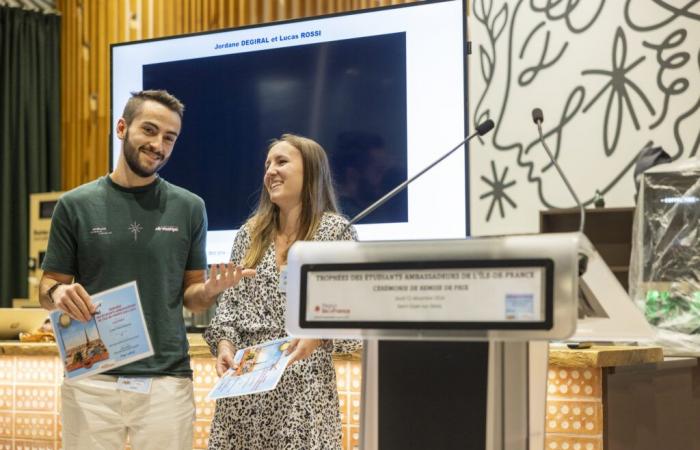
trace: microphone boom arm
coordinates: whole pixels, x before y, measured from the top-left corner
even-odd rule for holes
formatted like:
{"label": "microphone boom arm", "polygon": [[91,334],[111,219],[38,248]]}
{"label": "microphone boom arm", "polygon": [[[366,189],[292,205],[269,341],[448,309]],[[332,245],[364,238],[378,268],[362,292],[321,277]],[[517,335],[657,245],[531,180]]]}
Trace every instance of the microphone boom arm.
{"label": "microphone boom arm", "polygon": [[579,232],[583,234],[585,222],[585,210],[583,205],[580,201],[573,188],[570,184],[567,177],[566,177],[554,156],[547,145],[543,135],[541,124],[541,111],[539,120],[535,119],[535,122],[537,126],[540,140],[551,161],[555,167],[566,186],[579,208],[580,212],[580,217]]}

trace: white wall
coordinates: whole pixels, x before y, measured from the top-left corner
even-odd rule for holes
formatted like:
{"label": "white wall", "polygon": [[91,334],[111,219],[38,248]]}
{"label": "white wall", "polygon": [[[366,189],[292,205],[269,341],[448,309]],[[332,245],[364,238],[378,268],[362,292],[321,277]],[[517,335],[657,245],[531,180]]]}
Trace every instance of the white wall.
{"label": "white wall", "polygon": [[607,206],[633,206],[634,187],[632,173],[635,156],[645,146],[660,146],[675,158],[700,157],[700,1],[680,0],[473,0],[467,28],[473,45],[469,62],[469,102],[471,127],[489,117],[496,121],[496,128],[480,143],[473,140],[470,149],[470,175],[471,229],[473,235],[482,235],[538,231],[539,210],[555,207],[571,207],[575,204],[537,140],[537,130],[531,118],[532,107],[541,107],[544,112],[544,132],[549,145],[582,201],[591,203],[597,189],[603,193]]}

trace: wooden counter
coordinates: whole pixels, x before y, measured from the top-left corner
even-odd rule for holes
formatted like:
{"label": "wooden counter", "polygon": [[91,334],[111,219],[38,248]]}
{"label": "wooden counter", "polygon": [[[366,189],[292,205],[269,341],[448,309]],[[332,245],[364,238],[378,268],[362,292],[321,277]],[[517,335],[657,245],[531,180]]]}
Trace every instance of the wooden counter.
{"label": "wooden counter", "polygon": [[[61,449],[60,404],[60,387],[63,377],[63,368],[58,357],[58,350],[55,342],[41,343],[23,343],[16,341],[0,341],[0,449]],[[193,449],[206,449],[215,403],[205,398],[217,380],[215,362],[201,334],[188,334],[192,367],[196,408]],[[347,355],[334,355],[343,433],[343,447],[348,450],[358,446],[359,432],[361,373],[360,354]]]}
{"label": "wooden counter", "polygon": [[[0,341],[0,355],[35,356],[58,356],[58,349],[55,342],[27,343],[16,341]],[[188,340],[190,344],[190,357],[210,357],[211,355],[209,348],[201,335],[197,334],[188,334]]]}
{"label": "wooden counter", "polygon": [[[25,343],[17,341],[0,341],[0,355],[37,356],[58,356],[58,348],[54,342],[30,343]],[[190,347],[189,351],[191,358],[208,358],[212,357],[209,347],[200,333],[189,333],[187,335]],[[352,354],[334,355],[334,360],[343,361],[360,361],[361,357],[360,353]]]}
{"label": "wooden counter", "polygon": [[[44,356],[58,356],[58,349],[55,342],[37,343],[25,343],[17,341],[0,341],[0,355]],[[190,333],[187,335],[190,346],[190,356],[194,358],[205,357],[212,357],[208,346],[204,340],[201,334]]]}
{"label": "wooden counter", "polygon": [[587,349],[572,349],[551,346],[550,350],[547,388],[545,449],[618,450],[700,449],[700,441],[695,424],[700,405],[698,388],[697,358],[664,358],[661,347],[598,346]]}
{"label": "wooden counter", "polygon": [[637,365],[643,364],[660,362],[664,360],[663,351],[660,347],[628,346],[596,346],[586,349],[572,349],[562,346],[557,346],[551,345],[549,352],[549,365],[557,367],[582,368],[598,368]]}
{"label": "wooden counter", "polygon": [[[663,358],[661,348],[605,346],[574,350],[552,346],[550,350],[550,362],[547,377],[547,401],[545,411],[545,449],[596,450],[681,448],[700,450],[692,435],[684,431],[696,429],[689,424],[695,410],[700,411],[700,392],[694,396],[694,386],[700,386],[700,371],[694,358]],[[60,385],[63,373],[54,343],[0,342],[0,448],[60,448]],[[215,404],[205,398],[217,379],[213,358],[200,334],[189,335],[197,410],[194,432],[194,448],[205,448]],[[342,417],[344,449],[352,449],[357,445],[359,430],[361,375],[360,355],[336,356],[335,363]]]}

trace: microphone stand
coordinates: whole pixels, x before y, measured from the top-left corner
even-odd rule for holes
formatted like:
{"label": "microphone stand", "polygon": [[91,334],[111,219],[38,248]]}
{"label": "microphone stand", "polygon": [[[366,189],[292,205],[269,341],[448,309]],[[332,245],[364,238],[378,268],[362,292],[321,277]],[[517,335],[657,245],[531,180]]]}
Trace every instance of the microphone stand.
{"label": "microphone stand", "polygon": [[[539,135],[539,139],[549,158],[555,167],[566,186],[579,208],[580,221],[578,233],[584,234],[585,216],[585,210],[583,206],[570,183],[548,147],[544,138],[541,125],[543,121],[543,114],[541,108],[535,108],[532,112],[532,117],[534,122],[537,126]],[[581,276],[587,271],[588,256],[580,252],[578,264],[579,276]]]}
{"label": "microphone stand", "polygon": [[583,205],[580,201],[573,188],[566,177],[563,172],[546,143],[543,134],[541,124],[543,120],[541,115],[533,119],[537,126],[539,135],[539,139],[549,157],[559,174],[576,203],[579,208],[580,216],[579,232],[583,234],[585,222],[585,210]]}

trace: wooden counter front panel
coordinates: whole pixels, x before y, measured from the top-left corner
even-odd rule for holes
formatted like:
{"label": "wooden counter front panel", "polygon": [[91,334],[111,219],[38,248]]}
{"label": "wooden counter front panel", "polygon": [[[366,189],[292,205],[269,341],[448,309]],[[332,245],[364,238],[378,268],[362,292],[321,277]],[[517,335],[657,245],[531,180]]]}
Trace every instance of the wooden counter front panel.
{"label": "wooden counter front panel", "polygon": [[602,368],[572,368],[550,365],[548,372],[545,428],[546,432],[545,443],[545,449],[552,450],[603,450],[603,437]]}
{"label": "wooden counter front panel", "polygon": [[[28,449],[37,450],[61,450],[60,397],[60,384],[63,378],[63,370],[57,356],[27,356],[0,354],[0,450]],[[355,359],[339,359],[335,361],[343,432],[343,450],[357,449],[359,441],[361,370],[361,362]],[[194,373],[194,392],[197,411],[194,427],[193,449],[206,449],[215,403],[205,398],[217,379],[213,358],[196,357],[191,360]]]}

